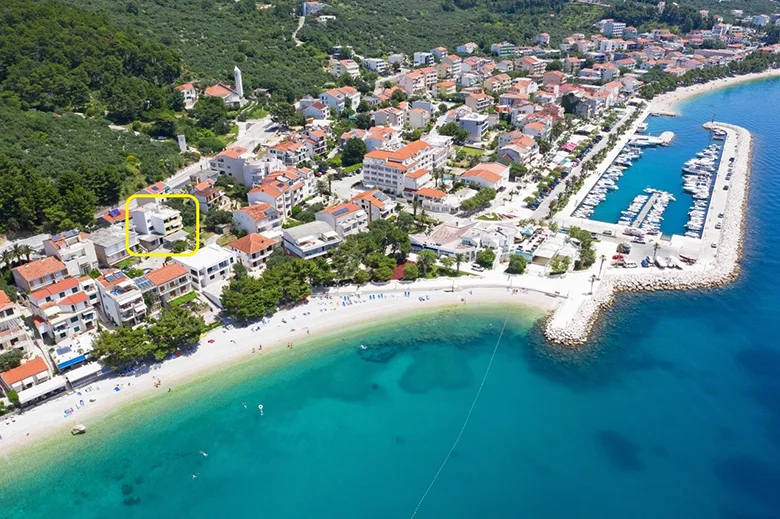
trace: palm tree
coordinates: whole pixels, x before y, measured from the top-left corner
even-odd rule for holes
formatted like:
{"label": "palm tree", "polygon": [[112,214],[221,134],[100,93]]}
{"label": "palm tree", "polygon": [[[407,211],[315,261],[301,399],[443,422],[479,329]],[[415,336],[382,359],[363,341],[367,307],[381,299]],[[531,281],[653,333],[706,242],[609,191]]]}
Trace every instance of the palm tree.
{"label": "palm tree", "polygon": [[657,253],[657,250],[660,249],[660,244],[657,242],[655,242],[653,247],[654,253],[653,260],[655,261]]}
{"label": "palm tree", "polygon": [[14,257],[14,263],[20,263],[21,257],[22,259],[24,255],[22,251],[22,247],[18,244],[14,244],[14,245],[11,250],[12,250]]}
{"label": "palm tree", "polygon": [[421,202],[419,202],[416,198],[412,201],[413,215],[416,221],[417,213],[417,208],[421,206]]}
{"label": "palm tree", "polygon": [[463,262],[465,258],[463,254],[461,253],[456,253],[455,256],[456,269],[456,273],[459,274],[460,270],[461,263]]}
{"label": "palm tree", "polygon": [[590,279],[591,283],[591,287],[590,292],[591,296],[593,293],[593,287],[594,283],[597,278],[596,274],[592,275]]}
{"label": "palm tree", "polygon": [[598,278],[600,279],[602,274],[604,262],[607,260],[606,255],[603,255],[603,253],[600,259],[601,259],[601,263],[600,267],[599,274]]}
{"label": "palm tree", "polygon": [[9,248],[4,250],[0,256],[0,257],[6,268],[11,268],[14,259],[14,255],[13,251]]}
{"label": "palm tree", "polygon": [[28,245],[27,246],[26,244],[19,247],[19,253],[23,256],[24,256],[27,262],[29,262],[31,254],[34,252],[32,248]]}

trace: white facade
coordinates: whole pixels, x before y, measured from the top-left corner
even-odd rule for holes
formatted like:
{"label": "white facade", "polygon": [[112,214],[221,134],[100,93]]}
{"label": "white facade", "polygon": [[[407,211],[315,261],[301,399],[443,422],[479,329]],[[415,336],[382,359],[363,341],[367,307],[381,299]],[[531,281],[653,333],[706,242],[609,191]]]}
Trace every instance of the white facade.
{"label": "white facade", "polygon": [[433,163],[434,155],[432,146],[423,141],[415,141],[395,151],[385,150],[376,150],[369,153],[364,156],[363,168],[364,184],[377,187],[381,190],[397,194],[403,194],[406,173],[419,169],[433,169]]}
{"label": "white facade", "polygon": [[51,256],[55,257],[64,263],[70,276],[78,276],[87,274],[98,266],[98,262],[93,243],[87,239],[87,235],[78,231],[74,230],[63,233],[52,235],[50,240],[44,241],[44,250],[47,256]]}
{"label": "white facade", "polygon": [[133,326],[141,323],[147,315],[147,309],[142,292],[138,289],[133,281],[122,272],[118,270],[113,270],[96,279],[100,303],[104,313],[116,326],[124,325]]}
{"label": "white facade", "polygon": [[211,244],[201,248],[194,255],[187,257],[174,257],[173,261],[182,265],[188,270],[193,289],[201,291],[206,287],[229,279],[235,261],[235,254],[229,250],[221,247],[215,244]]}
{"label": "white facade", "polygon": [[315,221],[284,230],[283,235],[283,244],[285,249],[291,254],[304,259],[309,259],[324,255],[332,249],[337,247],[341,244],[342,239],[338,234],[327,222]]}

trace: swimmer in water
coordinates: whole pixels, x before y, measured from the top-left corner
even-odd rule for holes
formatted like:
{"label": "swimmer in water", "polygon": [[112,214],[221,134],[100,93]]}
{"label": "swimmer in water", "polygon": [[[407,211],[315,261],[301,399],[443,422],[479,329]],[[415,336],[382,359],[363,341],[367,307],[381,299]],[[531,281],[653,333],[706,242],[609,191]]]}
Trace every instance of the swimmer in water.
{"label": "swimmer in water", "polygon": [[205,457],[208,457],[208,455],[205,451],[201,450],[200,453],[202,455]]}
{"label": "swimmer in water", "polygon": [[197,475],[193,473],[192,475],[192,479],[196,479],[197,477]]}
{"label": "swimmer in water", "polygon": [[247,408],[247,406],[246,402],[243,402],[243,407],[246,408]]}

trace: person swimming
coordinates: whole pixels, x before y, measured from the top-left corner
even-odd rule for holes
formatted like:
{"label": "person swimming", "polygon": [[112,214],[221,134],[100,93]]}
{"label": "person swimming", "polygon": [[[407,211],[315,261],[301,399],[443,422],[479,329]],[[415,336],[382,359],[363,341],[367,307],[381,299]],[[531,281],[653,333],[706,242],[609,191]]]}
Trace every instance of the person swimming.
{"label": "person swimming", "polygon": [[200,453],[202,455],[205,457],[208,457],[208,455],[205,451],[201,450]]}

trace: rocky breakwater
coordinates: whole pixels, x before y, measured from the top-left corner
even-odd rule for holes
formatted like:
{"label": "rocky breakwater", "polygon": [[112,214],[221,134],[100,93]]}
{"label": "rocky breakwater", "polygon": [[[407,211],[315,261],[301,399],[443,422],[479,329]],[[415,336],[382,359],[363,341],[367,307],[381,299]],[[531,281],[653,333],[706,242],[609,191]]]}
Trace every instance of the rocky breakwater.
{"label": "rocky breakwater", "polygon": [[[557,309],[548,319],[544,326],[545,335],[551,342],[567,345],[581,344],[586,341],[600,312],[612,304],[616,292],[623,291],[704,289],[718,287],[731,281],[737,276],[741,255],[752,149],[752,136],[746,129],[723,123],[707,123],[706,128],[715,127],[727,131],[722,166],[727,169],[729,157],[735,157],[729,191],[721,221],[722,227],[719,231],[710,230],[719,234],[717,250],[711,257],[692,266],[687,266],[681,270],[661,270],[654,268],[638,270],[615,269],[609,271],[598,284],[593,294],[583,299],[571,299]],[[701,251],[706,251],[711,242],[702,239]],[[574,310],[568,305],[579,305]]]}

